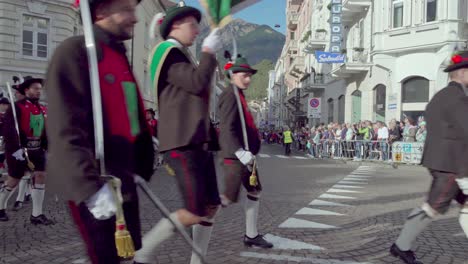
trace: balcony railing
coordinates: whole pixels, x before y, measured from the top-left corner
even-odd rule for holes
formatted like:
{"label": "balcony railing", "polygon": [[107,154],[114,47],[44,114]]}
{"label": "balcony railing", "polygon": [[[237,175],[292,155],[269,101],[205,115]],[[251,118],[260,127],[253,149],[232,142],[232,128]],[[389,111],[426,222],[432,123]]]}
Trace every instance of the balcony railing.
{"label": "balcony railing", "polygon": [[293,31],[297,29],[297,26],[299,18],[299,13],[297,12],[289,11],[287,15],[288,24],[288,28]]}
{"label": "balcony railing", "polygon": [[324,75],[320,74],[316,74],[312,73],[313,74],[310,74],[305,78],[301,81],[301,87],[304,88],[312,87],[317,86],[321,86],[325,85],[325,80]]}
{"label": "balcony railing", "polygon": [[289,71],[289,74],[295,78],[298,79],[304,74],[305,58],[301,56],[297,56],[299,57],[295,57],[294,61],[291,64],[288,71]]}
{"label": "balcony railing", "polygon": [[351,54],[348,55],[348,61],[349,63],[362,64],[368,63],[368,51],[364,49],[357,48],[352,50]]}

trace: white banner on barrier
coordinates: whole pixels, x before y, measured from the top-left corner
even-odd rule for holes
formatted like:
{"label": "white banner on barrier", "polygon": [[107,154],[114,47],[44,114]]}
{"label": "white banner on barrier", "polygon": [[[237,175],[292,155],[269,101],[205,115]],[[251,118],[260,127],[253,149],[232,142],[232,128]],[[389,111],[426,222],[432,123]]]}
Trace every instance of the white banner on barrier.
{"label": "white banner on barrier", "polygon": [[424,143],[420,142],[395,142],[392,146],[392,158],[394,162],[414,164],[419,164],[421,163],[422,155],[424,147]]}

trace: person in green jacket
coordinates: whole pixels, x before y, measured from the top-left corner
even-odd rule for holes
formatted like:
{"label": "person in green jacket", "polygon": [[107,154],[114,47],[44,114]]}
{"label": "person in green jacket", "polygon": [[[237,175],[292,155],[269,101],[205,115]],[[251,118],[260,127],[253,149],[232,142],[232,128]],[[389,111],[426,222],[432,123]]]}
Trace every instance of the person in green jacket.
{"label": "person in green jacket", "polygon": [[284,139],[285,151],[285,155],[288,156],[290,155],[291,151],[291,145],[293,141],[292,136],[292,132],[291,132],[289,127],[286,126],[285,130],[283,134],[284,134]]}

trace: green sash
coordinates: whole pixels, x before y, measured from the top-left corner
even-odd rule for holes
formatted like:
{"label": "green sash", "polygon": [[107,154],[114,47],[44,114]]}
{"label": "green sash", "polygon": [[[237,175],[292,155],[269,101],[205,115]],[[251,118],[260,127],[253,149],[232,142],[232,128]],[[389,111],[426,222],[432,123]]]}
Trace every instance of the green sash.
{"label": "green sash", "polygon": [[154,90],[155,98],[156,110],[159,106],[158,97],[158,89],[159,81],[161,70],[168,55],[171,50],[175,48],[177,49],[177,46],[173,43],[167,41],[163,41],[154,48],[150,54],[149,61],[150,61],[149,66],[150,75],[152,86]]}

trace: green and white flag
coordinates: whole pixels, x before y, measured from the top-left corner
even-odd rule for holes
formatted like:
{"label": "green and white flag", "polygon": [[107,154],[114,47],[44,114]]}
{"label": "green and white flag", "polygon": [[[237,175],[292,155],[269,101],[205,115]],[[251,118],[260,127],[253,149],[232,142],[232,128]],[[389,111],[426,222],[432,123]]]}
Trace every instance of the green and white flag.
{"label": "green and white flag", "polygon": [[201,4],[207,12],[209,18],[211,27],[217,27],[221,28],[228,24],[232,19],[231,15],[256,3],[261,0],[199,0]]}

